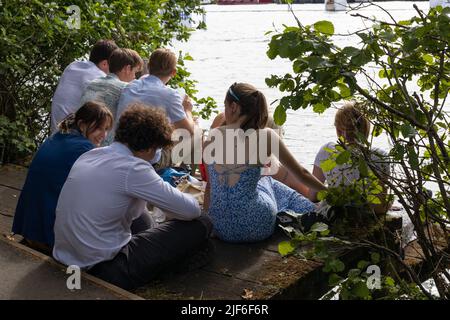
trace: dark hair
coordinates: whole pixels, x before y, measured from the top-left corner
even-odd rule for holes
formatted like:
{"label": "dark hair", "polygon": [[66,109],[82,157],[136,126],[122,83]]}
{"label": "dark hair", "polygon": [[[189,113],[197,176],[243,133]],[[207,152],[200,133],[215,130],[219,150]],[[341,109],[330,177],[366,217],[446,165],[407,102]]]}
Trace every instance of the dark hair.
{"label": "dark hair", "polygon": [[234,83],[227,92],[225,101],[229,103],[234,102],[241,106],[241,115],[245,115],[246,119],[241,126],[242,130],[253,129],[261,129],[266,127],[268,119],[268,107],[264,94],[251,85],[246,83]]}
{"label": "dark hair", "polygon": [[86,136],[100,127],[107,121],[109,122],[108,128],[112,128],[113,122],[113,116],[110,110],[103,103],[90,101],[87,102],[75,112],[66,117],[59,125],[60,132],[64,133],[68,133],[72,130],[76,130],[80,131],[78,124],[81,122],[87,125],[88,129],[87,128]]}
{"label": "dark hair", "polygon": [[177,63],[177,56],[171,50],[163,48],[159,48],[154,51],[149,58],[148,67],[149,74],[156,76],[169,76],[173,71],[176,67]]}
{"label": "dark hair", "polygon": [[172,125],[170,124],[165,112],[159,108],[156,108],[139,103],[134,103],[129,105],[120,117],[115,134],[115,141],[125,144],[133,151],[143,151],[152,148],[161,148],[168,147],[172,145],[171,135],[173,131]]}
{"label": "dark hair", "polygon": [[124,48],[118,48],[113,51],[108,60],[109,68],[110,73],[115,73],[121,71],[125,66],[129,65],[133,68],[139,65],[142,69],[143,64],[143,60],[136,51],[130,49]]}
{"label": "dark hair", "polygon": [[113,40],[100,40],[95,43],[90,53],[89,61],[90,61],[97,65],[102,61],[104,60],[108,60],[113,51],[118,48],[118,47]]}

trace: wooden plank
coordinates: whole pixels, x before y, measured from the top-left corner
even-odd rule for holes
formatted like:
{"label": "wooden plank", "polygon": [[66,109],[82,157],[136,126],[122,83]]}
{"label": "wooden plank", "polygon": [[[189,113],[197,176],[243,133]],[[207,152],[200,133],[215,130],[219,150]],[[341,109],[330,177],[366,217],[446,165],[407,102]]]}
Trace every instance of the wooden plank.
{"label": "wooden plank", "polygon": [[135,291],[135,293],[146,299],[156,300],[167,299],[179,299],[188,300],[192,299],[205,300],[237,300],[242,299],[246,292],[256,292],[266,290],[271,288],[266,288],[256,283],[239,279],[202,270],[197,270],[187,274],[179,275],[168,274],[159,278],[159,280],[155,281],[150,284]]}
{"label": "wooden plank", "polygon": [[4,187],[0,186],[0,214],[9,216],[13,216],[16,208],[17,203],[20,193],[20,191],[6,187]]}
{"label": "wooden plank", "polygon": [[24,167],[15,165],[5,165],[0,167],[0,186],[10,187],[16,189],[21,190],[25,181],[28,169]]}
{"label": "wooden plank", "polygon": [[52,259],[14,242],[0,238],[0,283],[2,284],[0,292],[0,299],[18,299],[25,300],[29,299],[72,300],[76,300],[80,299],[84,300],[115,299],[140,299],[140,298],[118,288],[113,290],[109,287],[102,286],[100,282],[94,282],[82,273],[81,290],[69,290],[66,284],[68,275],[65,273],[66,267],[57,263]]}
{"label": "wooden plank", "polygon": [[0,214],[0,236],[8,235],[12,232],[11,231],[13,220],[13,218],[11,217],[5,216]]}

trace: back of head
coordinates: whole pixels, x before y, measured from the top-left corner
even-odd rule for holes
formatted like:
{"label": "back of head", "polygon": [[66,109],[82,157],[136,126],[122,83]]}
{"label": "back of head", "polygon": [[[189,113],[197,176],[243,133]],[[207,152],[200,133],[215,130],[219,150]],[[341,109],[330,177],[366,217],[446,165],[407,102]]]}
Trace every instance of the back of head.
{"label": "back of head", "polygon": [[361,111],[358,103],[354,102],[349,102],[337,111],[335,118],[335,123],[336,129],[340,131],[348,143],[352,143],[356,141],[358,137],[358,134],[363,135],[367,139],[369,135],[370,131],[370,123]]}
{"label": "back of head", "polygon": [[100,40],[95,43],[90,53],[89,61],[90,61],[97,65],[102,61],[104,60],[108,60],[113,51],[118,48],[118,47],[113,40]]}
{"label": "back of head", "polygon": [[109,68],[110,73],[116,73],[121,71],[125,66],[129,65],[133,68],[138,67],[142,68],[143,64],[143,60],[142,59],[137,52],[131,49],[125,48],[118,48],[113,51],[108,60]]}
{"label": "back of head", "polygon": [[241,106],[241,116],[246,116],[246,120],[242,123],[241,127],[243,130],[252,129],[261,129],[266,127],[268,120],[268,108],[265,96],[252,85],[245,83],[234,83],[227,92],[225,100],[230,103],[234,102]]}
{"label": "back of head", "polygon": [[107,127],[111,130],[113,123],[113,116],[111,112],[105,104],[98,102],[89,101],[82,106],[73,114],[71,114],[67,117],[59,124],[59,128],[61,133],[68,133],[72,130],[80,130],[79,126],[80,122],[86,124],[88,128],[86,134],[88,134],[94,131],[98,128],[102,126],[107,121]]}
{"label": "back of head", "polygon": [[170,76],[172,72],[176,69],[177,62],[177,58],[175,54],[169,49],[159,48],[152,53],[149,59],[148,68],[149,74],[159,77],[163,77]]}
{"label": "back of head", "polygon": [[133,151],[137,152],[141,151],[145,151],[151,148],[163,148],[172,145],[171,137],[173,129],[164,111],[158,108],[153,108],[141,103],[136,103],[129,105],[119,118],[118,125],[115,134],[115,141],[125,144]]}

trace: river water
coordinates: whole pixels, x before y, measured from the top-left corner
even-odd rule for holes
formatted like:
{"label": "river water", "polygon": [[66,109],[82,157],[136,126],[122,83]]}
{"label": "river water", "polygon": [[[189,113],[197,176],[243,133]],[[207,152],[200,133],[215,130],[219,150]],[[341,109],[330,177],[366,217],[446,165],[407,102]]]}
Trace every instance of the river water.
{"label": "river water", "polygon": [[[292,72],[292,65],[290,61],[281,59],[270,60],[266,55],[271,35],[265,35],[266,31],[283,30],[283,25],[296,25],[295,19],[285,4],[267,4],[263,5],[205,5],[207,30],[195,31],[187,43],[174,43],[174,49],[190,53],[195,60],[186,62],[188,69],[192,74],[192,78],[198,81],[199,97],[210,96],[214,98],[222,109],[226,90],[233,82],[247,82],[254,85],[265,94],[269,103],[283,96],[278,90],[268,88],[265,83],[265,78],[273,74],[283,75],[288,72]],[[286,143],[299,162],[311,170],[316,153],[323,144],[337,140],[333,124],[335,111],[333,107],[320,116],[311,110],[288,111],[287,121],[284,126]],[[313,23],[320,20],[329,20],[335,25],[335,34],[346,34],[361,29],[371,24],[344,11],[336,12],[326,12],[323,4],[297,4],[293,6],[295,14],[304,25]],[[429,2],[394,1],[378,3],[385,8],[398,20],[406,19],[416,14],[413,3],[423,10],[428,10]],[[358,45],[358,37],[334,35],[333,39],[339,46]],[[374,16],[379,19],[389,19],[382,10],[372,7],[357,11],[366,16]],[[387,138],[379,138],[374,142],[382,148],[389,149]],[[201,125],[206,128],[211,121],[202,121]],[[272,110],[277,106],[273,104]],[[350,4],[354,7],[358,4]]]}

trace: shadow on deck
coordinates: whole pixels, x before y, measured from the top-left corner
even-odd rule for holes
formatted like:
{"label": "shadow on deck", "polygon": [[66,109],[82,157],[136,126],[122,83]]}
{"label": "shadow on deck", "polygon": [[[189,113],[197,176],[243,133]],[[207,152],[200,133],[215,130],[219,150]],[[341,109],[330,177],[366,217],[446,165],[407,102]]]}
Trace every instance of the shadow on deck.
{"label": "shadow on deck", "polygon": [[[48,299],[100,299],[137,299],[141,297],[147,299],[232,299],[317,299],[329,290],[327,274],[322,272],[322,262],[301,260],[295,257],[282,258],[277,251],[278,243],[288,238],[279,231],[268,240],[255,244],[228,244],[213,238],[212,242],[214,249],[211,261],[204,267],[182,273],[166,273],[148,285],[130,293],[89,275],[84,275],[86,284],[82,293],[75,294],[65,287],[66,280],[65,267],[50,258],[17,243],[17,236],[14,242],[4,237],[10,233],[16,204],[26,176],[27,168],[9,165],[0,167],[0,232],[2,239],[0,243],[0,283],[9,283],[0,289],[0,299],[27,299],[31,298]],[[365,253],[359,250],[342,249],[341,260],[349,266],[361,259]],[[413,251],[414,258],[420,259],[420,252]]]}

